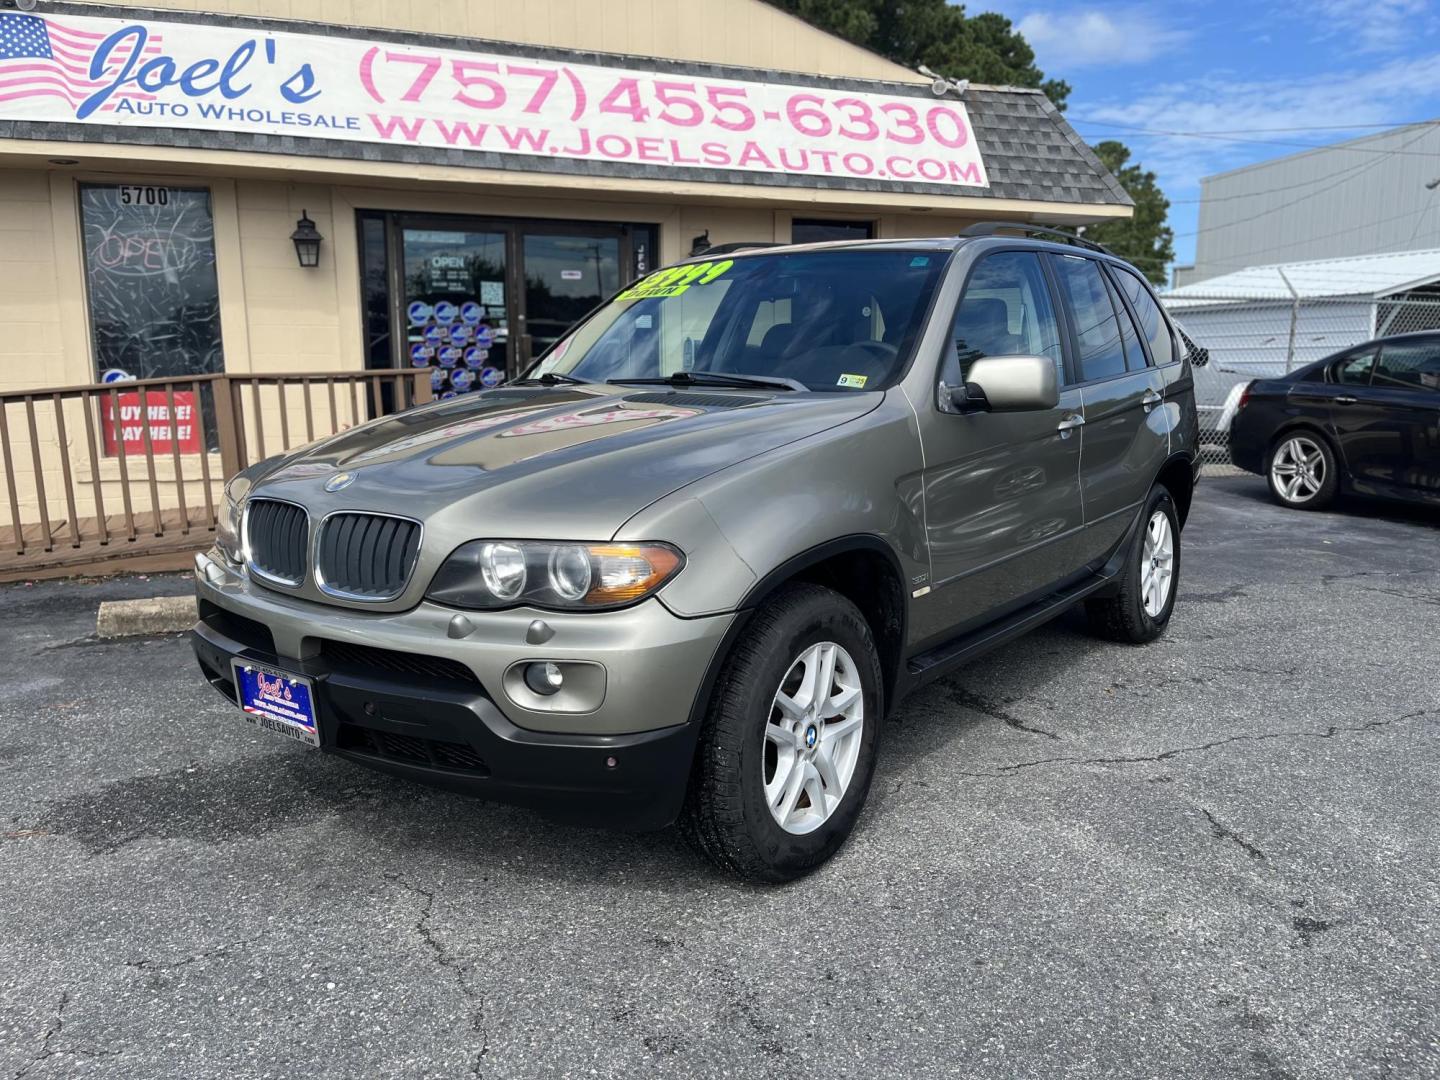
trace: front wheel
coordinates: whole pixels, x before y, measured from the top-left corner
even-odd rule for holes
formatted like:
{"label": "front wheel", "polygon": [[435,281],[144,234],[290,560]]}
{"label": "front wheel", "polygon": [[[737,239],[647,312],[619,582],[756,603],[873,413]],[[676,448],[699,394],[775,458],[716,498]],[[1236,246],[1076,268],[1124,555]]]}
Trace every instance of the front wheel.
{"label": "front wheel", "polygon": [[681,824],[682,833],[697,850],[721,868],[745,880],[776,883],[800,877],[828,859],[848,837],[863,806],[874,768],[883,704],[880,663],[871,630],[860,612],[843,596],[819,585],[797,584],[785,588],[755,613],[722,669],[705,719]]}
{"label": "front wheel", "polygon": [[1181,550],[1178,514],[1172,497],[1164,486],[1156,485],[1146,503],[1140,525],[1141,532],[1133,538],[1115,596],[1086,600],[1086,610],[1092,629],[1102,637],[1140,645],[1153,640],[1165,632],[1173,610],[1179,576]]}

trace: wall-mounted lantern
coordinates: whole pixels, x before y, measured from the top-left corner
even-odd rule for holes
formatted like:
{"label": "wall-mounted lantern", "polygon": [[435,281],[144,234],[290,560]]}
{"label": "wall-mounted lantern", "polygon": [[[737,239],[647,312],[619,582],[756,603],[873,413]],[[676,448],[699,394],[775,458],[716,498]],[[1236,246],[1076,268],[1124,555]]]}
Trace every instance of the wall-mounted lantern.
{"label": "wall-mounted lantern", "polygon": [[300,268],[313,268],[318,266],[320,249],[323,238],[306,211],[302,209],[302,216],[297,222],[297,227],[290,237],[294,244]]}

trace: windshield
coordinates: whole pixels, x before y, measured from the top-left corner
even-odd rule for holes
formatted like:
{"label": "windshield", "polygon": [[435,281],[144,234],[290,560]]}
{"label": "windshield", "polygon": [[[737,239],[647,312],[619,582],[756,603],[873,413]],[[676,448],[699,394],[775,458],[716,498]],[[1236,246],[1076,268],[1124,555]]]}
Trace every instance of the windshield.
{"label": "windshield", "polygon": [[948,253],[934,251],[835,249],[711,260],[663,269],[631,285],[563,339],[528,374],[535,377],[551,374],[599,382],[665,378],[684,372],[791,379],[814,391],[863,391],[886,387],[905,366]]}

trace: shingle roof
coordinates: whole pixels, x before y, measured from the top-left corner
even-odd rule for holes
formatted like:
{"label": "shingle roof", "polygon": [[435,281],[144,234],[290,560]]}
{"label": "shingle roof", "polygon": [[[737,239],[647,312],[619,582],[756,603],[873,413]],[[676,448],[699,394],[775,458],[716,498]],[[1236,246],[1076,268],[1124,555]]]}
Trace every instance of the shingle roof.
{"label": "shingle roof", "polygon": [[1377,298],[1440,281],[1440,250],[1430,249],[1341,258],[1255,266],[1173,289],[1166,293],[1167,304],[1184,302],[1188,307],[1209,301],[1237,299],[1290,299],[1297,294],[1301,298],[1342,297]]}
{"label": "shingle roof", "polygon": [[[917,193],[1090,205],[1129,206],[1132,201],[1046,97],[1038,90],[971,85],[963,97],[990,181],[989,188],[729,170],[689,170],[656,165],[498,154],[445,148],[163,127],[147,128],[0,119],[0,138],[125,144],[259,152],[341,159],[461,166],[498,170],[713,181],[717,183],[819,189]],[[212,13],[111,8],[106,15],[352,37],[465,50],[496,51],[519,56],[759,82],[778,82],[894,94],[931,100],[928,82],[896,83],[848,79],[613,54],[588,53],[503,42]],[[48,12],[94,15],[94,5],[57,2],[45,5]]]}

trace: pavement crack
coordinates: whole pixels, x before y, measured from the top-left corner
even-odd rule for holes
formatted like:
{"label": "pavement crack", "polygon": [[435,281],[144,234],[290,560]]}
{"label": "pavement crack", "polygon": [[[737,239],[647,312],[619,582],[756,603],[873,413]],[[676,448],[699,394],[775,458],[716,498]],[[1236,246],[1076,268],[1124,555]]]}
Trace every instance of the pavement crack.
{"label": "pavement crack", "polygon": [[1433,568],[1418,568],[1404,571],[1382,571],[1372,570],[1322,574],[1320,579],[1322,584],[1327,587],[1336,582],[1370,577],[1393,578],[1433,573]]}
{"label": "pavement crack", "polygon": [[1027,769],[1047,765],[1110,765],[1160,762],[1184,755],[1204,752],[1237,742],[1260,742],[1281,739],[1297,739],[1304,738],[1329,739],[1343,735],[1363,733],[1426,716],[1430,710],[1420,709],[1400,716],[1349,727],[1333,725],[1322,731],[1289,731],[1252,735],[1236,735],[1197,745],[1171,748],[1152,755],[1083,758],[1077,757],[1054,757],[999,766],[992,776],[1003,777]]}
{"label": "pavement crack", "polygon": [[44,1036],[40,1050],[35,1056],[14,1074],[14,1080],[21,1080],[32,1068],[61,1051],[52,1047],[52,1042],[59,1038],[64,1026],[64,1014],[70,1002],[70,996],[68,991],[62,991],[54,1017]]}
{"label": "pavement crack", "polygon": [[1201,811],[1210,823],[1212,833],[1216,838],[1233,842],[1245,851],[1250,858],[1258,860],[1265,860],[1265,855],[1259,847],[1219,821],[1210,810],[1200,807]]}
{"label": "pavement crack", "polygon": [[144,958],[137,960],[126,960],[126,966],[152,972],[173,970],[185,967],[198,962],[225,956],[231,952],[247,948],[263,935],[221,945],[211,949],[176,960],[164,961],[152,958]]}
{"label": "pavement crack", "polygon": [[1062,741],[1060,736],[1050,731],[1027,724],[998,706],[958,686],[951,686],[950,697],[953,704],[1001,721],[1013,729],[1047,738],[1054,741]]}
{"label": "pavement crack", "polygon": [[435,901],[435,892],[408,881],[401,873],[388,871],[383,874],[385,880],[422,899],[422,907],[412,927],[433,957],[436,964],[452,976],[460,993],[471,1005],[470,1027],[480,1044],[473,1056],[469,1071],[477,1079],[483,1076],[483,1066],[490,1049],[485,997],[472,984],[469,967],[456,957],[430,927]]}
{"label": "pavement crack", "polygon": [[115,1056],[120,1052],[112,1050],[99,1050],[82,1047],[65,1048],[55,1045],[61,1037],[65,1026],[65,1013],[72,1000],[68,990],[62,992],[53,1018],[43,1037],[39,1051],[14,1074],[12,1080],[21,1080],[35,1067],[50,1058],[68,1054],[89,1057]]}
{"label": "pavement crack", "polygon": [[1392,596],[1399,598],[1436,606],[1440,606],[1440,594],[1426,593],[1413,593],[1397,588],[1365,587],[1363,591]]}

